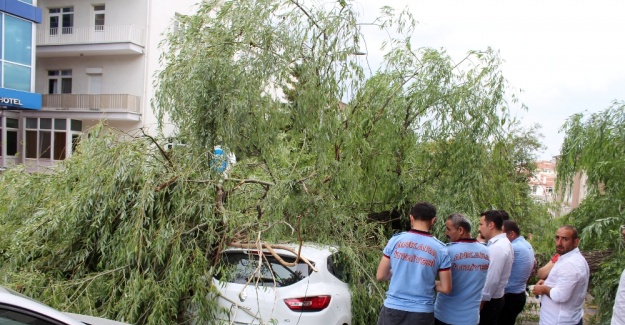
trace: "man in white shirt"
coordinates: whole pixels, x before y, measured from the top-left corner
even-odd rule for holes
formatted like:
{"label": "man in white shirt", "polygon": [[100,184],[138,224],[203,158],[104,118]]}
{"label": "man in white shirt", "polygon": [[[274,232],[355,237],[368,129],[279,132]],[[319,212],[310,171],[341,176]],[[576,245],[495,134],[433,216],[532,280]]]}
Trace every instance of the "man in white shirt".
{"label": "man in white shirt", "polygon": [[502,230],[503,220],[502,214],[496,210],[490,210],[481,213],[478,232],[486,239],[489,250],[490,262],[484,287],[482,291],[482,302],[480,310],[480,325],[492,325],[497,324],[497,320],[504,304],[504,290],[510,276],[514,257],[512,245],[506,235]]}
{"label": "man in white shirt", "polygon": [[578,249],[579,239],[577,230],[568,224],[558,229],[555,236],[556,251],[560,256],[554,265],[546,280],[540,280],[534,287],[532,292],[536,295],[541,295],[540,325],[560,324],[581,325],[583,320],[583,305],[587,292],[589,280],[589,265]]}
{"label": "man in white shirt", "polygon": [[[613,308],[613,313],[611,321],[611,325],[625,325],[625,272],[624,270],[620,278],[619,284],[615,298],[615,302]],[[625,225],[620,227],[620,233],[624,241],[625,239]]]}

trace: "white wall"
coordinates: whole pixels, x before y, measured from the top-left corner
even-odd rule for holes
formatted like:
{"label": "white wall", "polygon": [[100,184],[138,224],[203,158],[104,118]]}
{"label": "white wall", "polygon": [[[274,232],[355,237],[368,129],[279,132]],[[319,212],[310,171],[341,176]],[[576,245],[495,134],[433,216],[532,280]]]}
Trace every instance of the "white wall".
{"label": "white wall", "polygon": [[[196,12],[198,0],[178,0],[174,1],[166,0],[152,0],[149,9],[148,34],[147,34],[146,57],[147,66],[146,73],[146,80],[148,80],[144,98],[148,100],[143,107],[145,108],[144,117],[144,126],[149,127],[156,125],[157,121],[156,117],[151,108],[152,106],[151,100],[154,96],[155,90],[153,86],[155,81],[154,74],[163,69],[159,61],[160,54],[162,50],[158,45],[165,37],[165,33],[172,27],[176,13],[184,15],[189,15]],[[169,126],[164,131],[165,135],[169,136],[174,132],[173,127]]]}
{"label": "white wall", "polygon": [[[118,122],[112,121],[108,124],[126,131],[144,127],[156,133],[157,118],[152,109],[152,101],[154,94],[155,73],[162,69],[159,60],[161,52],[160,43],[165,37],[164,35],[173,24],[176,13],[186,15],[194,13],[197,9],[197,0],[39,0],[39,7],[43,12],[42,28],[49,28],[49,8],[74,6],[74,27],[94,26],[93,6],[105,4],[105,25],[113,26],[120,25],[135,25],[146,29],[146,41],[143,55],[134,55],[80,56],[79,53],[57,58],[37,58],[35,91],[44,94],[48,93],[48,70],[72,69],[72,92],[76,94],[88,94],[89,80],[86,70],[90,68],[102,69],[102,94],[129,94],[142,97],[142,117],[140,122]],[[170,134],[173,128],[168,128],[165,133]]]}

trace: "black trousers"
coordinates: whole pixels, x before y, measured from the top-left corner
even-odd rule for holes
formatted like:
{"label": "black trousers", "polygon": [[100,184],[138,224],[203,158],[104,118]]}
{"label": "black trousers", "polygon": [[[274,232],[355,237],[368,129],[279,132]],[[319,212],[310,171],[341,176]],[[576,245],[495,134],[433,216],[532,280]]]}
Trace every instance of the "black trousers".
{"label": "black trousers", "polygon": [[501,312],[498,319],[497,324],[500,325],[514,325],[516,321],[517,316],[522,312],[524,307],[526,303],[526,296],[525,291],[521,293],[508,293],[504,295],[504,304]]}
{"label": "black trousers", "polygon": [[503,298],[492,299],[489,301],[485,302],[480,312],[480,320],[479,325],[497,325],[497,320],[502,310],[504,303],[504,298]]}
{"label": "black trousers", "polygon": [[435,325],[435,320],[434,313],[410,312],[389,308],[382,306],[378,320],[377,325]]}
{"label": "black trousers", "polygon": [[452,324],[448,324],[443,322],[436,318],[435,319],[435,325],[450,325]]}

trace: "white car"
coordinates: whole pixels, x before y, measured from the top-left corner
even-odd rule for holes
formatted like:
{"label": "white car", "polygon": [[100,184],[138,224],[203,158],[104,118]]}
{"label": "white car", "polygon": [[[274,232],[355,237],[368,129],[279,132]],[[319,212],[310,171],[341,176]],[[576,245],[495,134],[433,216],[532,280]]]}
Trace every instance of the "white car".
{"label": "white car", "polygon": [[0,324],[5,325],[81,325],[89,324],[94,325],[127,325],[127,324],[97,317],[61,312],[11,290],[0,286]]}
{"label": "white car", "polygon": [[[305,244],[301,249],[301,254],[310,264],[301,259],[295,264],[298,245],[282,245],[289,249],[274,249],[279,259],[271,255],[267,249],[260,250],[253,248],[229,248],[221,254],[221,266],[227,268],[229,276],[216,276],[212,282],[219,291],[218,304],[222,307],[218,317],[225,323],[232,324],[335,325],[350,325],[352,320],[351,309],[351,298],[348,285],[340,279],[342,272],[336,263],[337,251],[334,247]],[[292,266],[283,265],[288,263],[296,265]]]}

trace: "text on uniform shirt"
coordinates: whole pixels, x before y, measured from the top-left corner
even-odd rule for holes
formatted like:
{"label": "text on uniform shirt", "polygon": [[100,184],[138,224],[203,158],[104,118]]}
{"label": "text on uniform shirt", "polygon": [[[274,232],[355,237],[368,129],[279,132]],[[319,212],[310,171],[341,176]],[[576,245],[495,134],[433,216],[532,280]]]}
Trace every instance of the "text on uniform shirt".
{"label": "text on uniform shirt", "polygon": [[435,261],[436,260],[431,260],[412,254],[401,253],[397,251],[394,251],[393,256],[398,259],[404,260],[410,262],[418,263],[424,265],[432,267],[434,267]]}
{"label": "text on uniform shirt", "polygon": [[488,264],[480,265],[475,264],[467,265],[461,265],[455,264],[452,266],[452,270],[463,271],[487,271],[489,266]]}
{"label": "text on uniform shirt", "polygon": [[430,246],[417,243],[410,241],[403,241],[397,243],[396,248],[409,248],[418,250],[423,251],[433,256],[435,258],[437,254],[435,250],[430,247]]}
{"label": "text on uniform shirt", "polygon": [[478,258],[483,259],[488,261],[489,259],[489,255],[485,253],[479,252],[462,252],[464,253],[455,254],[453,260],[454,261],[471,258]]}

